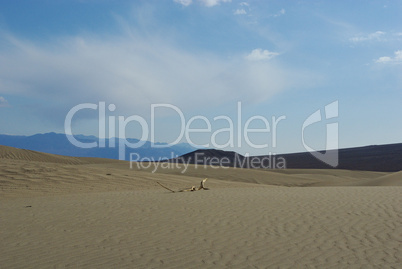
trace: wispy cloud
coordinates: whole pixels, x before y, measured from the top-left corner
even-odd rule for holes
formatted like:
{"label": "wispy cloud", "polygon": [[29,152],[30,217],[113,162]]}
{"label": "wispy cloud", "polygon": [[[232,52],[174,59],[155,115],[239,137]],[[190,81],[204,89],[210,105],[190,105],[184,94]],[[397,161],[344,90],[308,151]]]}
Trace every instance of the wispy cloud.
{"label": "wispy cloud", "polygon": [[0,107],[7,107],[8,106],[8,102],[4,97],[0,96]]}
{"label": "wispy cloud", "polygon": [[254,50],[245,58],[240,54],[229,60],[217,54],[204,54],[187,51],[163,39],[136,34],[132,36],[115,36],[104,39],[85,36],[66,37],[37,44],[10,36],[2,36],[2,43],[8,45],[0,49],[0,82],[7,82],[8,87],[0,87],[0,94],[9,94],[44,100],[50,104],[63,100],[63,107],[58,107],[60,113],[65,113],[66,109],[80,103],[106,101],[114,104],[128,114],[138,111],[146,113],[151,103],[169,103],[189,109],[207,106],[211,107],[238,100],[245,102],[261,102],[292,86],[289,78],[294,76],[293,72],[284,69],[268,61],[279,53],[258,49]]}
{"label": "wispy cloud", "polygon": [[394,52],[394,56],[393,57],[387,56],[380,57],[376,60],[374,61],[377,63],[383,63],[388,64],[386,63],[402,64],[402,50],[399,50]]}
{"label": "wispy cloud", "polygon": [[235,15],[245,15],[249,13],[250,11],[250,7],[249,3],[246,2],[242,2],[238,4],[239,8],[238,8],[232,13]]}
{"label": "wispy cloud", "polygon": [[279,53],[268,51],[270,50],[263,50],[260,48],[252,50],[245,58],[248,60],[253,61],[258,61],[269,60],[279,55]]}
{"label": "wispy cloud", "polygon": [[282,9],[275,14],[273,15],[272,16],[276,18],[277,17],[284,15],[286,13],[285,9],[282,8]]}
{"label": "wispy cloud", "polygon": [[246,10],[244,9],[236,9],[233,14],[236,15],[243,15],[247,14]]}
{"label": "wispy cloud", "polygon": [[364,35],[358,35],[351,38],[349,40],[354,43],[357,43],[369,41],[383,41],[386,34],[385,32],[381,31],[377,31],[372,33]]}
{"label": "wispy cloud", "polygon": [[231,0],[199,0],[202,4],[208,7],[212,7],[221,4],[219,3],[231,2]]}
{"label": "wispy cloud", "polygon": [[[231,2],[231,0],[198,0],[201,4],[207,7],[211,7],[221,4],[219,3]],[[184,6],[188,6],[192,4],[194,2],[191,0],[174,0],[174,2],[178,3]]]}
{"label": "wispy cloud", "polygon": [[174,0],[174,2],[178,3],[184,6],[189,6],[192,2],[192,0]]}

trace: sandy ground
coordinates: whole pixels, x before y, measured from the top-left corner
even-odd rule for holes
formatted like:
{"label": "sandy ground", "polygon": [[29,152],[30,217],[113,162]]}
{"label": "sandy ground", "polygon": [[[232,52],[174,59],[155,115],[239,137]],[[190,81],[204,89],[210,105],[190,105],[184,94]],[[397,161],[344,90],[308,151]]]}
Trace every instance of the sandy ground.
{"label": "sandy ground", "polygon": [[[0,146],[0,268],[230,268],[400,268],[402,261],[402,174],[336,170],[276,170],[272,171],[190,166],[184,174],[182,168],[158,169],[134,164],[131,170],[128,163],[110,160],[56,156]],[[159,186],[156,181],[174,190],[196,186],[207,176],[206,186],[211,190],[173,193]]]}

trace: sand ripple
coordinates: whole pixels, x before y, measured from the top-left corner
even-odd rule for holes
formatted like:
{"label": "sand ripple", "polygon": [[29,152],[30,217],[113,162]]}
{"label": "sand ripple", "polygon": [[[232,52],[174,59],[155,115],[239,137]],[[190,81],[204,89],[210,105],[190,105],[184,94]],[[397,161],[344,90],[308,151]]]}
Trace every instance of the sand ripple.
{"label": "sand ripple", "polygon": [[54,267],[107,268],[313,268],[398,268],[402,261],[402,187],[365,187],[271,188],[257,187],[244,189],[235,188],[175,194],[157,191],[117,192],[65,195],[57,197],[16,198],[4,201],[0,206],[0,243],[0,264],[6,268],[39,268]]}

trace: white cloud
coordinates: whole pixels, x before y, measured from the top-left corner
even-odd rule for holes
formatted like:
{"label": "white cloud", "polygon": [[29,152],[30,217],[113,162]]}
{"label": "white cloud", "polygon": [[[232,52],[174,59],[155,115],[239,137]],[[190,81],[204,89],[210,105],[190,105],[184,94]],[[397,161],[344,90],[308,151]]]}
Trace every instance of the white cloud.
{"label": "white cloud", "polygon": [[399,61],[402,61],[402,50],[397,50],[399,51],[395,51],[394,55],[395,53],[395,58],[393,58]]}
{"label": "white cloud", "polygon": [[[212,7],[220,4],[221,3],[231,2],[231,0],[198,0],[201,4],[207,7]],[[188,6],[192,4],[192,0],[174,0],[174,2],[178,3],[184,6]]]}
{"label": "white cloud", "polygon": [[279,53],[273,52],[267,50],[263,50],[260,48],[252,50],[252,52],[245,57],[247,60],[254,61],[269,60],[273,58],[278,55],[279,55]]}
{"label": "white cloud", "polygon": [[7,107],[8,106],[8,102],[4,97],[0,96],[0,107]]}
{"label": "white cloud", "polygon": [[402,50],[399,50],[394,52],[394,57],[385,56],[381,57],[374,61],[377,63],[402,63]]}
{"label": "white cloud", "polygon": [[240,5],[241,6],[249,6],[249,3],[245,2],[241,2]]}
{"label": "white cloud", "polygon": [[208,7],[212,7],[218,5],[222,2],[223,3],[227,2],[231,2],[231,0],[199,0],[202,4]]}
{"label": "white cloud", "polygon": [[244,9],[238,9],[234,11],[234,15],[242,15],[247,14],[246,10]]}
{"label": "white cloud", "polygon": [[286,13],[285,9],[282,8],[279,12],[272,16],[274,17],[278,17],[284,15]]}
{"label": "white cloud", "polygon": [[211,107],[239,100],[246,102],[263,102],[277,93],[292,87],[294,73],[277,66],[269,61],[257,61],[270,59],[279,54],[267,50],[255,49],[244,59],[243,55],[238,55],[229,60],[216,54],[195,53],[181,49],[163,39],[148,36],[143,37],[137,33],[130,36],[113,36],[105,39],[85,36],[67,37],[49,42],[36,44],[16,38],[3,36],[3,44],[8,42],[7,46],[0,47],[0,83],[9,86],[0,88],[0,93],[47,101],[49,113],[61,115],[77,104],[88,102],[96,103],[102,101],[115,104],[121,114],[131,115],[135,113],[149,113],[150,104],[161,103],[169,103],[185,109],[198,109],[206,106]]}
{"label": "white cloud", "polygon": [[174,0],[174,2],[178,3],[184,6],[189,6],[192,2],[192,0]]}
{"label": "white cloud", "polygon": [[376,32],[368,34],[369,35],[360,35],[353,37],[349,39],[351,42],[356,43],[368,41],[382,41],[386,33],[381,31],[376,31]]}
{"label": "white cloud", "polygon": [[377,63],[382,63],[391,62],[392,60],[392,58],[387,56],[383,56],[376,60]]}

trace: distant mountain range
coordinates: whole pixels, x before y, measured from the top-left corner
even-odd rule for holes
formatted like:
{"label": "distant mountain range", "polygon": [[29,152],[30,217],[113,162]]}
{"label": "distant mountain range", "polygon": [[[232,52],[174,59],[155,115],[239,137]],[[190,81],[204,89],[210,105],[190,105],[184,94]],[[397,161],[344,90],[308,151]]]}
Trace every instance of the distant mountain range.
{"label": "distant mountain range", "polygon": [[[283,168],[306,169],[339,169],[392,172],[402,171],[402,143],[397,144],[379,145],[342,149],[338,150],[339,156],[339,165],[334,168],[327,164],[317,159],[310,152],[247,157],[232,151],[227,151],[211,149],[197,149],[188,144],[184,143],[166,147],[153,147],[150,141],[145,141],[141,147],[135,149],[125,148],[125,160],[130,160],[130,153],[135,153],[138,160],[147,161],[162,161],[203,165],[215,165],[231,167],[256,168],[277,169]],[[49,133],[26,136],[0,135],[0,145],[61,155],[77,157],[95,157],[113,159],[119,159],[119,151],[118,147],[119,141],[115,141],[115,147],[110,147],[110,140],[105,140],[105,147],[101,148],[97,147],[85,149],[74,146],[70,142],[65,134]],[[99,142],[98,138],[94,136],[76,135],[73,137],[83,143]],[[138,139],[126,139],[131,143],[139,143]],[[161,143],[157,145],[168,146],[166,144]]]}
{"label": "distant mountain range", "polygon": [[[119,141],[115,138],[115,147],[111,147],[110,140],[104,140],[105,147],[101,148],[97,147],[84,149],[77,147],[70,143],[70,142],[65,134],[51,133],[47,133],[43,134],[37,134],[29,136],[0,135],[0,145],[49,153],[53,154],[77,157],[94,157],[114,159],[119,159]],[[185,143],[167,147],[167,144],[163,143],[157,143],[157,145],[161,145],[166,147],[152,147],[151,142],[145,140],[143,145],[135,149],[127,148],[125,150],[125,160],[130,160],[130,153],[136,153],[135,158],[156,160],[173,158],[193,151],[196,149],[190,145]],[[74,135],[75,139],[83,143],[99,142],[99,138],[94,136]],[[133,144],[140,142],[138,139],[127,139],[127,141]]]}
{"label": "distant mountain range", "polygon": [[338,151],[339,155],[339,165],[335,168],[315,158],[312,154],[308,152],[288,154],[259,156],[246,157],[235,152],[209,149],[209,150],[202,149],[191,152],[179,157],[169,160],[170,162],[196,164],[199,165],[219,165],[231,167],[254,168],[277,169],[283,168],[300,169],[337,169],[356,170],[390,172],[402,171],[402,143],[398,144],[378,145],[371,146],[341,149]]}

